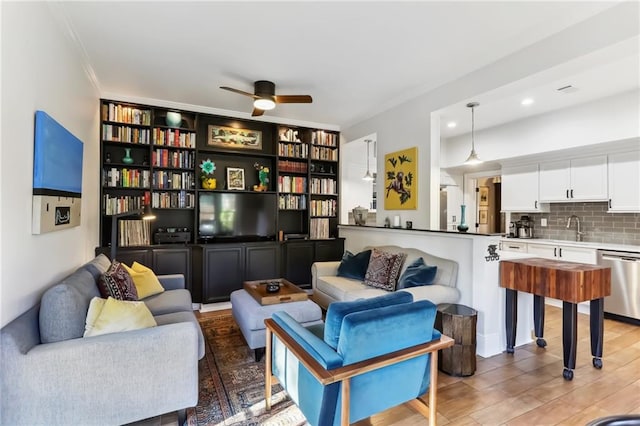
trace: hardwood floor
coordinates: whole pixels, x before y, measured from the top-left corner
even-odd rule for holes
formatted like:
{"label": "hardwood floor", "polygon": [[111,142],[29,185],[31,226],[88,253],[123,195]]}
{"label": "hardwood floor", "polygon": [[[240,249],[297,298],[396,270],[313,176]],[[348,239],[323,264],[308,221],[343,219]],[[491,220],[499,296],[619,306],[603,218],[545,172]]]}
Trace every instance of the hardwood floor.
{"label": "hardwood floor", "polygon": [[[437,425],[583,425],[596,418],[619,414],[640,414],[640,327],[605,319],[603,366],[602,370],[593,369],[589,335],[589,316],[579,314],[577,359],[573,381],[565,381],[562,376],[563,367],[561,333],[562,318],[560,308],[546,306],[545,337],[548,344],[545,349],[539,348],[533,343],[516,348],[514,355],[504,353],[488,358],[477,357],[477,369],[475,375],[464,378],[456,378],[440,372],[438,376],[438,386]],[[406,406],[399,406],[357,423],[356,426],[426,425],[425,419]]]}
{"label": "hardwood floor", "polygon": [[[438,386],[437,425],[583,425],[596,418],[619,414],[640,414],[640,327],[605,319],[604,334],[603,369],[599,370],[593,368],[589,336],[589,316],[578,313],[578,344],[575,374],[573,381],[565,381],[562,376],[563,367],[561,334],[562,317],[560,308],[547,305],[545,316],[545,338],[548,344],[546,348],[539,348],[533,343],[516,348],[515,353],[511,355],[504,353],[488,358],[477,357],[477,369],[473,376],[463,378],[453,377],[441,372],[438,376]],[[426,419],[403,404],[356,423],[357,426],[385,426],[426,425]],[[210,312],[202,315],[216,315],[221,313]]]}

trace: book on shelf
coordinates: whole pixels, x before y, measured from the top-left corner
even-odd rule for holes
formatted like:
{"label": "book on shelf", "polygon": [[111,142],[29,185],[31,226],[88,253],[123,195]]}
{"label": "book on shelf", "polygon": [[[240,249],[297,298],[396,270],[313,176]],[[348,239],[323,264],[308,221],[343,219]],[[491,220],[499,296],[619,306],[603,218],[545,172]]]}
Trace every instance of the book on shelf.
{"label": "book on shelf", "polygon": [[126,219],[124,220],[119,220],[119,241],[118,245],[122,247],[135,246],[141,246],[150,245],[151,238],[150,237],[150,222],[143,220],[130,220]]}

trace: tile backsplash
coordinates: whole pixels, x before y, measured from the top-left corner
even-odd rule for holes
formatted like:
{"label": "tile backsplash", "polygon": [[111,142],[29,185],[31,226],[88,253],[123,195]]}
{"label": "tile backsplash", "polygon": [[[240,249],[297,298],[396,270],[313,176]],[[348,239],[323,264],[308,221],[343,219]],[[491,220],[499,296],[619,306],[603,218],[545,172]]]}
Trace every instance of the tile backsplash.
{"label": "tile backsplash", "polygon": [[[640,245],[640,213],[607,213],[607,202],[585,202],[581,203],[550,203],[550,213],[511,213],[511,221],[518,221],[522,215],[527,215],[534,223],[534,238],[567,240],[575,241],[576,231],[576,222],[572,221],[570,229],[566,227],[568,218],[572,215],[576,215],[580,219],[581,231],[583,232],[582,241],[589,242],[614,243],[619,244]],[[547,227],[541,227],[541,218],[547,218]]]}

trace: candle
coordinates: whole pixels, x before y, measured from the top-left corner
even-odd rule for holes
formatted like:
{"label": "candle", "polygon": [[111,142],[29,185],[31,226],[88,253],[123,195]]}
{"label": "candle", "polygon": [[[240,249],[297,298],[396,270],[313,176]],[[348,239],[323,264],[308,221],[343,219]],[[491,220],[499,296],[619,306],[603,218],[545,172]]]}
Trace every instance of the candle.
{"label": "candle", "polygon": [[399,215],[395,215],[394,217],[393,226],[396,227],[400,227],[400,217]]}

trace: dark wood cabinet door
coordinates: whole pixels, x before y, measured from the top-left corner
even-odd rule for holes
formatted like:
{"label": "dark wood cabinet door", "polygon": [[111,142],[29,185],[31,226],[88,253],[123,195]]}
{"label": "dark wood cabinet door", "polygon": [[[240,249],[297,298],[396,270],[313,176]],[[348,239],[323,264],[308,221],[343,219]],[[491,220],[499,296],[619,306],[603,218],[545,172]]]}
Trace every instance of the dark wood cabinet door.
{"label": "dark wood cabinet door", "polygon": [[260,280],[280,278],[279,247],[277,243],[267,243],[254,245],[250,244],[246,245],[246,254],[245,281]]}
{"label": "dark wood cabinet door", "polygon": [[304,241],[302,242],[288,242],[283,245],[284,251],[284,278],[297,285],[303,288],[310,288],[311,284],[311,266],[314,260],[314,241]]}
{"label": "dark wood cabinet door", "polygon": [[192,291],[191,270],[191,249],[187,247],[182,247],[178,248],[153,248],[153,267],[154,271],[157,275],[172,274],[182,274],[185,278],[185,285],[188,290]]}
{"label": "dark wood cabinet door", "polygon": [[203,303],[210,303],[228,301],[231,293],[237,289],[241,289],[243,285],[244,269],[245,264],[244,257],[244,248],[242,245],[229,244],[217,246],[208,246],[204,249],[203,258],[204,267],[203,288]]}
{"label": "dark wood cabinet door", "polygon": [[343,255],[344,249],[344,239],[340,238],[335,240],[317,241],[315,243],[315,262],[334,261],[341,260]]}

